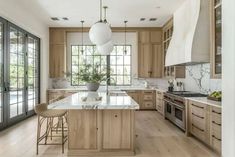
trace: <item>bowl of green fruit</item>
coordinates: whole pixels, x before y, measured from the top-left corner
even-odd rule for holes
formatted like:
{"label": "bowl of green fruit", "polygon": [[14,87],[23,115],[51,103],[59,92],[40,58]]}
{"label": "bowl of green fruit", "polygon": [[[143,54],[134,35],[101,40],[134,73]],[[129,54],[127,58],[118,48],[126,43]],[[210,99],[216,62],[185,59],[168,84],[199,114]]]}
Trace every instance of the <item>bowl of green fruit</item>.
{"label": "bowl of green fruit", "polygon": [[215,91],[211,93],[207,98],[211,100],[217,101],[221,101],[222,99],[222,92],[220,91]]}

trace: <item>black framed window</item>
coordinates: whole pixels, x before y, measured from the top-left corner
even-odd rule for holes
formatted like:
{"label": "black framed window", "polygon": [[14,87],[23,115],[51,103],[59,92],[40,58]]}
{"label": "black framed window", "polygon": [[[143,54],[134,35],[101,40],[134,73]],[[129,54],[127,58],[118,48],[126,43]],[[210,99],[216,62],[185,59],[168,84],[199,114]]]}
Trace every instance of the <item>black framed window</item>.
{"label": "black framed window", "polygon": [[[110,84],[115,85],[131,85],[131,45],[127,45],[126,48],[126,52],[124,52],[125,48],[125,45],[115,45],[113,50],[108,57],[109,61],[107,63],[107,56],[103,55],[100,55],[97,51],[96,46],[92,45],[86,45],[82,47],[81,45],[72,45],[71,48],[71,69],[72,73],[71,78],[71,85],[74,86],[85,85],[85,82],[79,81],[78,78],[78,73],[80,70],[80,68],[82,68],[88,64],[93,65],[100,65],[100,69],[102,72],[107,73],[107,75],[107,77],[110,77]],[[107,69],[110,69],[110,73],[108,73],[107,72]],[[105,82],[100,83],[105,85]]]}
{"label": "black framed window", "polygon": [[0,81],[1,84],[0,89],[0,130],[12,125],[34,114],[34,106],[40,102],[39,96],[40,90],[39,80],[40,76],[40,39],[32,34],[28,32],[14,24],[0,17],[0,74],[1,72]]}

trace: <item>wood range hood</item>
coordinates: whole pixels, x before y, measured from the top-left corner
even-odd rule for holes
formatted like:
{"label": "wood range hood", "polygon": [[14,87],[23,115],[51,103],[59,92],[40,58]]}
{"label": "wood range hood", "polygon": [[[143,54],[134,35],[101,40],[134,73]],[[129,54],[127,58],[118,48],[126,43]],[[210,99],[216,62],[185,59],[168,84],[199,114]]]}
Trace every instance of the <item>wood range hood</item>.
{"label": "wood range hood", "polygon": [[171,41],[170,42],[169,47],[166,54],[165,62],[165,66],[184,65],[191,65],[201,63],[205,63],[209,62],[210,58],[210,17],[209,13],[210,11],[209,4],[209,0],[186,0],[175,12],[173,17],[174,21],[174,29]]}

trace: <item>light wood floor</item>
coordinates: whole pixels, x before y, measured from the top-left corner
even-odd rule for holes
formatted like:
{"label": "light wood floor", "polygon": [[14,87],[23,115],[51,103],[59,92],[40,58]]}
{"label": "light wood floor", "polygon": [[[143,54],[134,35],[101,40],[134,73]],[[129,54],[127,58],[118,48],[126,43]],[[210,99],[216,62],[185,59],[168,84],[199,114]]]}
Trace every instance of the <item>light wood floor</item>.
{"label": "light wood floor", "polygon": [[[215,157],[216,155],[205,146],[193,138],[185,136],[183,132],[166,120],[160,115],[155,111],[136,111],[136,131],[138,135],[136,142],[136,157]],[[32,157],[36,156],[36,126],[37,122],[36,115],[10,128],[0,132],[0,157]],[[52,157],[67,156],[65,150],[65,155],[61,153],[61,146],[39,146],[39,157]]]}

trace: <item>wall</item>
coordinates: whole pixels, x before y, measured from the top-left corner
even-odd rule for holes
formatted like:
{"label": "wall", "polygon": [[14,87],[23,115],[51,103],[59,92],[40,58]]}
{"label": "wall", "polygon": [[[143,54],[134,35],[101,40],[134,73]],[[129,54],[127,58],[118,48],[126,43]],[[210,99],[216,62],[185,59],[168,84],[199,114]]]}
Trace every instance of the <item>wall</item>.
{"label": "wall", "polygon": [[222,0],[222,22],[223,20],[222,27],[222,62],[222,90],[223,94],[222,107],[223,105],[222,112],[222,156],[225,157],[234,157],[235,155],[235,8],[234,10],[235,5],[235,1],[233,0]]}
{"label": "wall", "polygon": [[48,52],[49,34],[47,25],[45,24],[39,19],[35,15],[31,14],[27,8],[23,6],[21,6],[19,1],[17,0],[0,0],[0,16],[17,25],[29,32],[35,35],[41,39],[41,57],[40,55],[41,63],[40,69],[41,75],[41,101],[45,102],[46,100],[46,90],[48,86]]}

